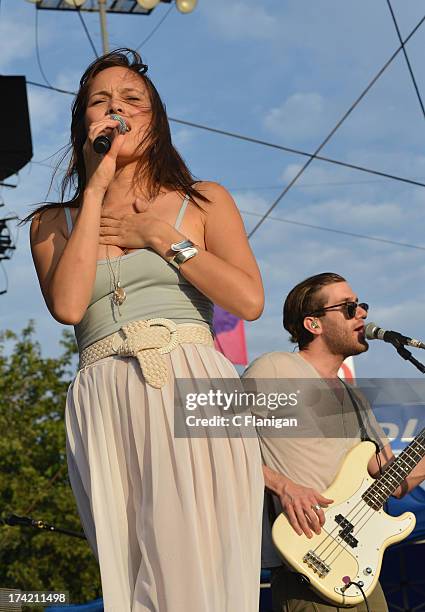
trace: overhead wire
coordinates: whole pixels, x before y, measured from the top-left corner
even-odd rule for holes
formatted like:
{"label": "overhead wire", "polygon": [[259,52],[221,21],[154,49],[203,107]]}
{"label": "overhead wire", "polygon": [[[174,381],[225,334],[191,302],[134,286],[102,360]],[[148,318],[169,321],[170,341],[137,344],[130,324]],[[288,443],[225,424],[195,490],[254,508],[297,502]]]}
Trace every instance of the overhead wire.
{"label": "overhead wire", "polygon": [[[380,184],[384,182],[381,178],[376,180],[342,181],[323,181],[312,183],[305,183],[294,185],[294,189],[304,189],[320,187],[337,186],[345,186],[368,185]],[[274,190],[277,191],[282,189],[282,185],[277,185],[243,186],[239,185],[235,186],[232,185],[226,186],[230,192],[242,192]],[[419,177],[424,181],[425,177]]]}
{"label": "overhead wire", "polygon": [[386,0],[395,28],[400,44],[401,42],[403,52],[405,59],[412,81],[421,109],[422,113],[425,119],[425,109],[419,89],[414,75],[412,67],[403,42],[400,30],[390,0]]}
{"label": "overhead wire", "polygon": [[[295,185],[294,189],[307,189],[320,187],[337,186],[348,186],[382,184],[385,181],[377,179],[379,180],[348,181],[323,181],[315,183],[304,183],[300,185]],[[251,185],[247,186],[240,186],[226,185],[226,188],[231,192],[241,192],[264,191],[271,191],[269,190],[278,191],[282,189],[281,185],[265,185],[255,186]],[[53,157],[57,153],[54,153],[43,160],[31,160],[28,164],[36,164],[47,168],[54,169],[57,167],[46,163],[45,162]],[[420,178],[425,180],[425,176]]]}
{"label": "overhead wire", "polygon": [[[400,46],[392,55],[350,107],[319,146],[313,154],[310,154],[292,149],[288,152],[296,153],[308,156],[309,159],[285,188],[265,214],[261,216],[260,220],[249,234],[249,238],[253,235],[272,211],[304,172],[314,159],[320,159],[319,153],[323,147],[327,144],[342,124],[356,107],[392,62],[402,49],[411,72],[412,79],[416,86],[418,98],[422,103],[420,95],[405,49],[405,45],[419,28],[425,19],[425,15],[410,33],[407,38],[403,41],[391,6],[388,0],[387,1],[395,23],[400,42]],[[207,129],[213,132],[220,133],[245,140],[252,141],[275,148],[282,148],[287,151],[289,148],[239,135],[192,123],[169,117],[170,121],[187,125],[201,129]],[[357,169],[372,173],[376,175],[424,186],[424,184],[410,179],[406,179],[366,168],[358,167]],[[338,160],[330,160],[329,158],[322,161],[354,167]],[[168,12],[150,34],[153,34],[171,11],[171,7]],[[69,93],[75,95],[73,92],[69,92],[55,88],[49,84],[49,88],[51,88],[62,93]],[[388,241],[385,239],[375,239],[381,242],[385,241],[395,245],[395,241]],[[323,228],[324,231],[336,231],[329,228]],[[354,233],[346,232],[347,235],[355,235]],[[138,48],[148,40],[145,39]],[[303,225],[307,227],[311,227],[308,223]],[[38,83],[28,82],[35,85],[40,85]],[[300,224],[300,222],[292,222],[296,224]],[[356,237],[365,237],[359,235]],[[416,248],[414,244],[412,248]]]}
{"label": "overhead wire", "polygon": [[313,161],[317,155],[322,149],[331,139],[336,132],[349,116],[381,76],[410,39],[419,28],[425,20],[425,15],[406,38],[395,52],[391,56],[384,65],[371,80],[366,87],[357,98],[317,148],[312,156],[306,162],[280,194],[262,217],[248,235],[250,239],[256,231],[260,228],[266,218],[285,196]]}
{"label": "overhead wire", "polygon": [[[380,238],[358,233],[321,226],[273,216],[268,216],[266,220],[271,220],[288,224],[329,232],[372,241],[403,247],[425,251],[425,246],[421,246],[408,243],[404,243],[388,239]],[[262,213],[257,213],[240,209],[240,212],[243,214],[261,217]]]}
{"label": "overhead wire", "polygon": [[200,129],[241,140],[280,150],[297,155],[307,157],[311,157],[320,161],[363,172],[368,173],[390,179],[424,187],[424,183],[402,177],[392,174],[343,161],[323,156],[317,155],[297,149],[277,144],[232,132],[227,131],[180,119],[169,117],[170,121],[176,123]]}
{"label": "overhead wire", "polygon": [[136,48],[135,50],[138,51],[149,41],[161,26],[167,18],[172,11],[175,5],[171,3],[171,5],[165,14],[154,27],[152,30],[142,41]]}
{"label": "overhead wire", "polygon": [[[296,149],[232,132],[192,122],[171,117],[168,117],[169,121],[222,135],[276,149],[306,157],[310,157],[314,156],[314,158],[327,163],[370,174],[397,181],[422,187],[425,187],[425,183],[416,180],[385,172],[322,156]],[[27,83],[34,86],[53,90],[65,94],[75,96],[76,93],[56,87],[47,85],[33,81],[27,79]]]}
{"label": "overhead wire", "polygon": [[76,92],[73,92],[68,90],[62,89],[52,85],[47,85],[40,83],[28,80],[26,80],[27,83],[32,85],[35,86],[43,88],[52,90],[57,92],[74,96],[76,95]]}
{"label": "overhead wire", "polygon": [[81,12],[81,8],[80,6],[76,6],[76,10],[81,23],[86,34],[88,39],[96,58],[100,57],[99,56],[86,24],[82,16]]}

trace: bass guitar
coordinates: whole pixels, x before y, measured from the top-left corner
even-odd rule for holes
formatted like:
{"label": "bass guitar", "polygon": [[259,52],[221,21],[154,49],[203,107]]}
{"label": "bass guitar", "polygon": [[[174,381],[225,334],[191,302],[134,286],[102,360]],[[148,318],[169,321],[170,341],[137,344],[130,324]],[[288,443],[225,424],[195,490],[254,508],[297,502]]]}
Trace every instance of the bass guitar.
{"label": "bass guitar", "polygon": [[285,561],[295,570],[306,577],[313,589],[324,599],[339,606],[354,606],[363,601],[363,590],[365,598],[373,591],[378,580],[384,551],[388,546],[406,538],[414,529],[416,521],[414,514],[407,512],[398,517],[393,517],[384,512],[383,505],[386,501],[425,455],[425,429],[412,441],[377,479],[370,477],[367,467],[370,459],[376,451],[373,442],[361,442],[348,453],[335,480],[323,495],[335,501],[325,509],[325,523],[319,535],[313,534],[312,538],[297,535],[284,514],[280,514],[273,525],[272,535],[275,546]]}

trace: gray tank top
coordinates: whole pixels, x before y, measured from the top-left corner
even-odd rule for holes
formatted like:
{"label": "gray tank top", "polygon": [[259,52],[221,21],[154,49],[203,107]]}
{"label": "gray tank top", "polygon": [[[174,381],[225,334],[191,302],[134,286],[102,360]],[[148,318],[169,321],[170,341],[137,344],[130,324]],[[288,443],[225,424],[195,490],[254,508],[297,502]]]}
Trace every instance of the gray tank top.
{"label": "gray tank top", "polygon": [[[80,351],[95,342],[117,331],[124,325],[135,320],[144,320],[158,317],[171,319],[177,323],[191,323],[202,324],[211,328],[212,324],[213,304],[209,299],[186,280],[179,272],[152,249],[144,248],[122,256],[120,264],[120,282],[128,297],[119,308],[112,303],[113,279],[106,259],[98,261],[95,281],[89,306],[81,322],[74,327],[77,343]],[[190,197],[186,194],[174,226],[179,229]],[[72,219],[69,207],[65,209],[69,236],[72,231]],[[116,277],[119,257],[109,258]]]}

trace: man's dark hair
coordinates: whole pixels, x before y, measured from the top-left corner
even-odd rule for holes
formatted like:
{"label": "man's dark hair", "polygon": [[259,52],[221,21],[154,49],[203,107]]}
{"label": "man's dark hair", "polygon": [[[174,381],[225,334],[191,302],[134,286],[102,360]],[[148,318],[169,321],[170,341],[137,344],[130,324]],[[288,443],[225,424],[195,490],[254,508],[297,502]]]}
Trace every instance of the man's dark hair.
{"label": "man's dark hair", "polygon": [[284,303],[283,312],[283,326],[291,335],[291,341],[298,344],[300,350],[304,349],[314,339],[314,335],[304,327],[304,319],[308,314],[321,309],[325,304],[325,300],[321,293],[321,289],[328,285],[339,282],[346,282],[343,277],[335,273],[327,272],[309,277],[298,284],[289,293]]}

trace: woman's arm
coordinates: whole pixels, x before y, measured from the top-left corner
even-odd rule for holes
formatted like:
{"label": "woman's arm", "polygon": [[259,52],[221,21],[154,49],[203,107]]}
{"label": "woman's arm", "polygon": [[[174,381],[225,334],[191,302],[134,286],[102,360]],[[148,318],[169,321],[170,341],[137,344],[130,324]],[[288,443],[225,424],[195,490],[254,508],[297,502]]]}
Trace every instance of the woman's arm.
{"label": "woman's arm", "polygon": [[60,207],[44,212],[33,219],[30,231],[31,249],[42,292],[47,305],[53,317],[61,323],[75,325],[81,321],[89,304],[96,275],[97,255],[102,204],[108,187],[115,176],[117,156],[123,144],[125,136],[117,133],[108,153],[103,156],[95,153],[93,149],[93,143],[96,137],[107,129],[116,131],[119,121],[107,117],[88,126],[88,134],[83,149],[87,179],[87,185],[81,202],[78,216],[71,235],[67,241],[67,232],[64,228],[64,212]]}
{"label": "woman's arm", "polygon": [[[180,272],[185,278],[212,301],[228,311],[244,319],[251,320],[258,318],[263,310],[264,296],[260,273],[249,244],[240,214],[230,194],[221,186],[215,183],[202,183],[199,188],[211,202],[201,204],[202,210],[199,215],[204,228],[197,228],[195,233],[200,237],[204,234],[205,248],[196,243],[198,254],[180,266]],[[150,247],[169,262],[174,254],[170,249],[171,244],[179,242],[190,235],[185,235],[166,222],[156,217],[147,207],[143,210],[137,206],[139,213],[127,215],[120,219],[110,217],[104,220],[101,230],[100,244],[113,244],[121,247],[132,248]]]}
{"label": "woman's arm", "polygon": [[64,324],[75,325],[82,319],[89,303],[96,274],[96,268],[99,230],[103,193],[85,192],[82,204],[71,235],[68,241],[63,206],[38,214],[32,221],[30,232],[31,249],[40,285],[47,307],[55,319]]}
{"label": "woman's arm", "polygon": [[215,303],[235,315],[248,320],[255,320],[261,315],[264,304],[264,293],[259,269],[249,244],[241,217],[234,201],[226,189],[216,183],[208,183],[203,191],[212,203],[203,206],[206,211],[205,228],[205,242],[206,250],[200,249],[198,255],[184,263],[180,268],[182,275]]}

